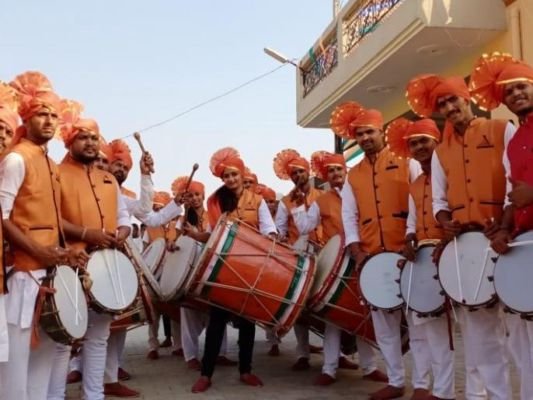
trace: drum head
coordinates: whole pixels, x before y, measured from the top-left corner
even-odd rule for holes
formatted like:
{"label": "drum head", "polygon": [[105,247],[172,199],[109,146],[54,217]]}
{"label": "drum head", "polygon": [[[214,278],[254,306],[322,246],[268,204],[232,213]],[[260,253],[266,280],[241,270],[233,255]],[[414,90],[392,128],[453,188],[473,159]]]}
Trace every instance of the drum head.
{"label": "drum head", "polygon": [[57,309],[59,318],[64,328],[73,339],[81,339],[85,335],[88,324],[88,308],[83,288],[79,278],[76,274],[75,270],[68,266],[58,266],[56,270],[56,274],[53,282],[53,286],[56,291],[53,295],[55,305]]}
{"label": "drum head", "polygon": [[400,288],[403,299],[413,311],[427,314],[438,311],[444,305],[445,297],[442,293],[442,289],[437,277],[437,268],[432,259],[432,254],[436,246],[432,245],[422,247],[417,251],[416,260],[414,263],[408,261],[401,272]]}
{"label": "drum head", "polygon": [[[529,314],[533,313],[533,297],[531,294],[531,285],[533,281],[533,245],[515,246],[506,255],[500,255],[495,266],[494,275],[494,284],[496,292],[503,303],[515,312]],[[514,242],[530,241],[533,240],[533,230],[520,235],[515,238]]]}
{"label": "drum head", "polygon": [[142,256],[153,275],[159,266],[165,254],[166,248],[166,241],[162,238],[157,238],[152,242],[148,245],[142,254]]}
{"label": "drum head", "polygon": [[320,252],[317,258],[316,264],[317,266],[314,281],[310,293],[310,298],[316,295],[324,286],[327,280],[331,275],[332,270],[337,266],[340,260],[338,259],[344,254],[343,247],[343,241],[340,235],[334,235],[327,243]]}
{"label": "drum head", "polygon": [[159,283],[150,270],[143,258],[142,255],[129,236],[126,242],[130,257],[132,258],[140,270],[141,270],[142,274],[154,295],[158,298],[161,296]]}
{"label": "drum head", "polygon": [[87,265],[87,269],[93,282],[90,292],[95,302],[101,307],[110,312],[117,312],[128,308],[136,298],[138,290],[138,279],[136,270],[126,255],[115,249],[103,249],[92,253]]}
{"label": "drum head", "polygon": [[453,241],[449,242],[444,249],[440,258],[438,270],[440,283],[448,296],[458,303],[470,306],[480,306],[489,303],[492,299],[495,293],[494,284],[488,280],[493,274],[494,270],[493,251],[487,252],[490,247],[489,240],[480,232],[466,232],[456,238],[457,250]]}
{"label": "drum head", "polygon": [[360,282],[361,292],[366,301],[376,308],[388,310],[392,310],[398,308],[402,305],[403,301],[400,294],[400,290],[398,282],[400,278],[400,270],[397,266],[398,261],[405,258],[399,254],[391,252],[384,252],[376,255],[370,258],[364,265],[361,271],[360,278]]}
{"label": "drum head", "polygon": [[163,301],[170,301],[183,294],[185,283],[195,264],[202,250],[201,244],[187,236],[182,236],[176,240],[176,247],[179,249],[172,252],[167,252],[163,265],[160,281],[161,296]]}

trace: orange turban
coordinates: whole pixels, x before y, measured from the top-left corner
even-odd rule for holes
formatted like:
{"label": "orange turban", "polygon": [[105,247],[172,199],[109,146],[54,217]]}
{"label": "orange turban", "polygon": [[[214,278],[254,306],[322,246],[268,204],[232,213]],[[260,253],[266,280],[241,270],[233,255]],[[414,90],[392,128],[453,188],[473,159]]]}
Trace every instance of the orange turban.
{"label": "orange turban", "polygon": [[109,145],[111,152],[111,158],[109,159],[109,163],[113,163],[114,161],[121,160],[126,166],[129,171],[132,167],[133,163],[131,156],[131,152],[127,144],[123,140],[119,139],[116,139],[109,143]]}
{"label": "orange turban", "polygon": [[164,206],[168,204],[172,199],[171,195],[169,193],[162,191],[156,191],[153,197],[153,201],[154,205],[159,205]]}
{"label": "orange turban", "polygon": [[496,52],[489,56],[485,54],[480,57],[476,63],[470,78],[469,88],[474,101],[483,109],[487,110],[491,110],[499,106],[503,100],[504,84],[520,81],[527,81],[533,83],[533,68],[526,64],[513,58],[511,55]]}
{"label": "orange turban", "polygon": [[243,162],[240,157],[239,152],[235,149],[230,147],[226,147],[219,150],[212,155],[210,162],[210,169],[214,176],[221,178],[223,176],[225,169],[233,169],[239,171],[244,177],[245,167]]}
{"label": "orange turban", "polygon": [[340,166],[346,170],[346,165],[345,160],[343,155],[341,154],[330,153],[326,151],[317,151],[312,154],[311,159],[311,167],[316,176],[322,180],[327,181],[328,167],[333,166]]}
{"label": "orange turban", "polygon": [[246,179],[252,180],[256,186],[258,184],[258,180],[257,175],[252,172],[248,167],[245,167],[245,170],[243,178]]}
{"label": "orange turban", "polygon": [[112,157],[112,151],[110,146],[102,136],[100,136],[99,149],[100,156],[105,159],[109,161]]}
{"label": "orange turban", "polygon": [[285,149],[278,153],[274,159],[273,164],[274,171],[277,177],[283,180],[289,180],[291,172],[295,168],[305,169],[308,173],[310,171],[310,167],[309,163],[305,158],[301,157],[299,153],[295,150],[291,149]]}
{"label": "orange turban", "polygon": [[17,92],[10,86],[3,82],[0,82],[0,120],[4,122],[14,133],[19,125],[19,119],[17,111],[19,105],[18,96]]}
{"label": "orange turban", "polygon": [[276,199],[276,194],[274,190],[263,184],[257,184],[255,191],[255,192],[263,197],[263,199],[271,201],[275,201]]}
{"label": "orange turban", "polygon": [[431,74],[423,74],[411,79],[407,86],[406,95],[407,101],[411,109],[418,115],[425,118],[430,117],[432,113],[437,111],[436,104],[438,98],[447,95],[455,95],[470,101],[470,94],[467,85],[462,77],[450,77],[446,78]]}
{"label": "orange turban", "polygon": [[[177,177],[173,182],[171,186],[172,193],[175,195],[179,193],[184,191],[189,177],[185,176]],[[191,181],[189,185],[188,191],[192,193],[200,193],[205,194],[205,189],[204,185],[200,182],[196,181]]]}
{"label": "orange turban", "polygon": [[410,156],[408,145],[408,139],[415,137],[422,136],[430,137],[438,142],[440,141],[441,134],[435,122],[430,119],[423,119],[413,122],[403,118],[398,118],[389,124],[386,133],[387,142],[390,150],[398,156],[406,158]]}
{"label": "orange turban", "polygon": [[352,139],[355,137],[354,130],[359,127],[370,127],[381,130],[383,127],[383,116],[378,110],[372,109],[366,109],[359,104],[359,103],[352,101],[341,104],[334,109],[330,118],[330,126],[334,133],[339,136],[346,139]]}
{"label": "orange turban", "polygon": [[70,100],[62,100],[60,104],[60,108],[59,112],[60,116],[61,124],[59,129],[61,137],[65,144],[65,148],[70,146],[77,135],[81,130],[92,132],[100,136],[99,127],[95,120],[81,118],[81,113],[83,110],[83,106],[78,102]]}

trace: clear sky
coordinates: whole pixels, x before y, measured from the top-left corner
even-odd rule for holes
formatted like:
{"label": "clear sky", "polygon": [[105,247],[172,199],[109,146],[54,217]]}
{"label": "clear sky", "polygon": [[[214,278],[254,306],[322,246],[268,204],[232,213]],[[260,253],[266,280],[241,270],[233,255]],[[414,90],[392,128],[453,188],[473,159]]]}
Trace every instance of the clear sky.
{"label": "clear sky", "polygon": [[[80,101],[85,107],[85,116],[96,118],[106,140],[122,137],[167,118],[274,68],[280,64],[263,53],[263,47],[271,47],[292,58],[300,58],[305,54],[332,19],[332,2],[328,0],[127,0],[60,1],[20,0],[3,7],[3,17],[0,26],[0,80],[8,81],[25,70],[39,70],[49,77],[59,95]],[[220,147],[236,146],[248,166],[258,174],[261,181],[280,192],[287,192],[292,186],[274,176],[271,160],[280,149],[293,147],[307,157],[315,150],[333,150],[333,136],[330,130],[304,129],[296,125],[296,74],[293,66],[288,65],[273,74],[222,99],[192,112],[168,124],[143,133],[144,146],[152,152],[156,162],[155,189],[169,190],[172,180],[179,175],[188,175],[194,162],[201,164],[196,178],[204,182],[211,193],[220,183],[210,174],[208,166],[210,155]],[[137,163],[125,185],[138,192],[138,168]],[[60,160],[65,152],[61,143],[55,142],[50,145],[52,158]],[[141,155],[132,137],[128,141],[136,160]]]}

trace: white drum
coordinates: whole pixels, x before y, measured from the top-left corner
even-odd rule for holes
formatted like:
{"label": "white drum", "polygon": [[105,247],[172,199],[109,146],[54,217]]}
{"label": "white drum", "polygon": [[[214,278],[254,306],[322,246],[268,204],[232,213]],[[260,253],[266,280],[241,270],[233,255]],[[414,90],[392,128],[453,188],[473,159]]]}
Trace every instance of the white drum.
{"label": "white drum", "polygon": [[492,258],[494,254],[490,248],[490,242],[482,232],[467,232],[460,235],[446,245],[439,260],[438,273],[441,285],[447,295],[456,302],[469,307],[473,309],[491,304],[495,299],[496,295],[494,285],[491,279],[494,272],[494,262]]}
{"label": "white drum", "polygon": [[436,246],[428,244],[419,247],[416,254],[416,259],[414,263],[407,261],[401,273],[400,282],[400,292],[408,308],[422,316],[430,316],[439,314],[444,310],[445,297],[438,280],[437,267],[433,261],[432,255]]}
{"label": "white drum", "polygon": [[519,313],[525,316],[529,316],[533,315],[533,296],[531,288],[533,281],[533,230],[517,236],[511,245],[512,247],[508,254],[500,255],[496,263],[494,271],[494,284],[497,295],[504,305],[508,307],[512,312]]}
{"label": "white drum", "polygon": [[191,272],[202,250],[202,245],[196,241],[187,236],[180,236],[176,241],[176,251],[167,251],[161,271],[161,276],[159,281],[161,296],[162,301],[176,300],[185,295],[186,287],[186,283]]}
{"label": "white drum", "polygon": [[113,313],[119,313],[129,308],[137,297],[139,286],[138,276],[135,268],[126,255],[115,249],[102,249],[91,253],[89,261],[87,265],[87,269],[93,282],[89,295],[91,299],[91,306],[97,311]]}
{"label": "white drum", "polygon": [[130,236],[127,238],[125,247],[128,255],[133,263],[141,272],[150,290],[150,294],[152,298],[156,300],[160,299],[161,295],[159,283],[150,270],[150,269],[144,260],[142,255],[133,241]]}
{"label": "white drum", "polygon": [[143,252],[142,256],[146,264],[149,268],[151,272],[155,277],[158,281],[161,275],[161,268],[166,252],[166,243],[165,239],[161,238],[157,238],[149,244]]}
{"label": "white drum", "polygon": [[400,280],[400,270],[397,265],[399,260],[405,259],[402,255],[392,252],[384,252],[372,256],[363,266],[360,273],[360,283],[361,293],[367,303],[376,308],[390,311],[398,309],[403,305],[403,299],[400,294],[399,282]]}
{"label": "white drum", "polygon": [[42,327],[53,340],[66,345],[70,345],[84,337],[88,326],[88,309],[84,291],[78,274],[72,267],[62,265],[57,267],[52,275],[45,278],[43,285],[55,289],[55,292],[47,296],[45,300],[40,318],[40,323]]}

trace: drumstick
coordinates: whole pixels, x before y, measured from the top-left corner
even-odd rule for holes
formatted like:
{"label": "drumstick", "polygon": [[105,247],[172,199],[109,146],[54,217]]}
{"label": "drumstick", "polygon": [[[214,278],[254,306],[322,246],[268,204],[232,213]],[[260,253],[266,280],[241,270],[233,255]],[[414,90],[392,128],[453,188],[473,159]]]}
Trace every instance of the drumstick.
{"label": "drumstick", "polygon": [[491,250],[490,246],[489,248],[485,249],[485,252],[483,264],[478,281],[476,288],[474,299],[474,301],[476,301],[478,297],[483,277],[483,276],[485,272],[486,266],[488,259],[488,255]]}
{"label": "drumstick", "polygon": [[528,241],[523,241],[510,243],[509,242],[508,247],[518,247],[522,246],[533,245],[533,240],[526,240]]}
{"label": "drumstick", "polygon": [[458,238],[454,237],[454,248],[455,252],[456,268],[457,277],[459,289],[459,298],[460,296],[462,302],[466,301],[465,300],[463,296],[462,285],[461,277],[460,274],[460,270],[458,252],[458,248],[457,239]]}
{"label": "drumstick", "polygon": [[118,250],[115,249],[113,250],[115,265],[117,276],[118,284],[122,301],[122,306],[126,306],[125,298],[122,285],[121,276],[121,275],[119,271],[118,257],[118,253],[117,255]]}
{"label": "drumstick", "polygon": [[116,303],[119,304],[118,292],[117,291],[116,285],[113,274],[112,273],[107,255],[107,252],[104,250],[103,252],[104,262],[110,278],[113,290],[115,297]]}
{"label": "drumstick", "polygon": [[[185,187],[184,192],[187,192],[189,188],[192,181],[192,179],[194,175],[198,169],[199,168],[199,164],[198,163],[194,163],[192,169],[191,173],[189,176]],[[184,218],[187,218],[188,206],[185,206],[184,209]]]}
{"label": "drumstick", "polygon": [[[141,150],[143,154],[146,154],[147,152],[142,142],[141,137],[139,132],[135,132],[133,135],[133,136],[138,143]],[[150,167],[150,172],[153,173],[155,172],[153,166]]]}
{"label": "drumstick", "polygon": [[415,263],[411,262],[410,263],[409,279],[408,286],[408,290],[406,302],[406,310],[405,312],[407,318],[409,307],[410,299],[412,280],[412,276],[413,272],[414,264]]}
{"label": "drumstick", "polygon": [[60,272],[56,269],[56,276],[58,276],[64,288],[67,295],[67,296],[74,307],[76,312],[76,318],[78,318],[79,314],[79,310],[77,306],[76,307],[77,303],[75,304],[69,289],[65,282],[63,277]]}

